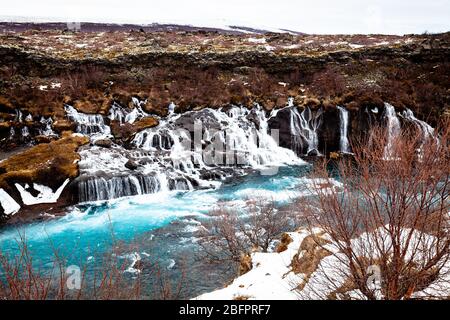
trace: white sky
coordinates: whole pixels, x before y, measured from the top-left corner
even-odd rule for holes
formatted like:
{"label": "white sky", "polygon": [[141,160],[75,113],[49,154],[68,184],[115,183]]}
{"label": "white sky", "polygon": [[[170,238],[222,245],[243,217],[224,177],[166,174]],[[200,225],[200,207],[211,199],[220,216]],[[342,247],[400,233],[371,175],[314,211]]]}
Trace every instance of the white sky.
{"label": "white sky", "polygon": [[42,20],[129,23],[150,23],[154,22],[165,23],[188,24],[199,26],[215,26],[236,25],[271,29],[282,28],[311,33],[387,33],[396,34],[450,31],[450,0],[299,0],[162,0],[157,1],[153,0],[0,0],[0,21],[44,21]]}

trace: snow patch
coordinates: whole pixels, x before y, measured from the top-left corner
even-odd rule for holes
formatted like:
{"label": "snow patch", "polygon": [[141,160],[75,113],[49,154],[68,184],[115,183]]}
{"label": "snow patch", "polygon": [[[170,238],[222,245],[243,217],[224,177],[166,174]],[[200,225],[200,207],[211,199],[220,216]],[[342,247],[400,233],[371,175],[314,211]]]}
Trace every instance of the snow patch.
{"label": "snow patch", "polygon": [[40,193],[35,197],[29,193],[26,189],[28,188],[28,183],[24,186],[17,183],[15,185],[21,196],[22,200],[25,205],[32,205],[44,203],[56,203],[58,200],[65,186],[69,183],[69,179],[66,179],[64,182],[55,192],[49,187],[35,183],[33,183],[33,188]]}
{"label": "snow patch", "polygon": [[253,43],[261,44],[265,44],[267,42],[265,38],[248,38],[247,41]]}
{"label": "snow patch", "polygon": [[20,210],[20,206],[4,189],[0,188],[0,205],[3,209],[5,214],[8,215],[13,215],[19,211]]}

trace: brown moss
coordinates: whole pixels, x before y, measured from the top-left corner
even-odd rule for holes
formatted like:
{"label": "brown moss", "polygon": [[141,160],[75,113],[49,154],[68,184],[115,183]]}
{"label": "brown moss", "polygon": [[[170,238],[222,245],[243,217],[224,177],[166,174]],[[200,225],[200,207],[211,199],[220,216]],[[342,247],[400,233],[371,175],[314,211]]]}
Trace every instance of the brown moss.
{"label": "brown moss", "polygon": [[73,122],[66,119],[60,119],[62,120],[58,120],[53,123],[53,128],[56,132],[61,133],[65,131],[74,131],[76,128],[76,124]]}
{"label": "brown moss", "polygon": [[11,186],[16,182],[30,183],[32,182],[41,183],[53,187],[58,186],[67,178],[75,178],[78,174],[78,167],[76,162],[80,159],[76,151],[78,147],[88,142],[88,138],[69,134],[64,134],[61,139],[47,143],[40,144],[7,159],[0,164],[0,184],[6,187]]}
{"label": "brown moss", "polygon": [[74,108],[81,112],[91,114],[95,113],[106,114],[110,106],[112,101],[104,95],[101,90],[88,90],[85,95],[81,98],[73,102]]}
{"label": "brown moss", "polygon": [[14,109],[14,107],[10,100],[7,97],[0,95],[0,110],[3,109],[5,109],[9,111],[13,111]]}
{"label": "brown moss", "polygon": [[335,160],[339,159],[340,158],[340,154],[337,152],[330,152],[329,154],[329,158]]}

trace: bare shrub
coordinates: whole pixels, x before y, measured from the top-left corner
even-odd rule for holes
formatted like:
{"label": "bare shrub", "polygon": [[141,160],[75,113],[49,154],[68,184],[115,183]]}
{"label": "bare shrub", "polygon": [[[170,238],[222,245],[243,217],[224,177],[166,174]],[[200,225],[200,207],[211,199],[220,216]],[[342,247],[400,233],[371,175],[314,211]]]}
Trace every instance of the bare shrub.
{"label": "bare shrub", "polygon": [[240,263],[243,257],[252,251],[268,252],[274,240],[278,239],[281,234],[291,228],[292,223],[290,211],[277,209],[274,201],[266,202],[259,200],[248,201],[244,212],[237,212],[222,206],[210,212],[211,218],[204,224],[205,228],[201,236],[200,246],[203,254],[212,262],[220,263],[223,262],[229,262]]}
{"label": "bare shrub", "polygon": [[[331,174],[326,161],[317,166],[313,176],[317,179],[312,188],[317,197],[301,200],[301,206],[310,228],[318,227],[326,233],[327,244],[317,242],[317,246],[332,253],[330,257],[324,258],[317,271],[315,283],[299,294],[304,298],[406,299],[411,298],[431,298],[449,295],[450,277],[449,265],[450,227],[449,216],[450,208],[449,125],[445,123],[438,139],[430,138],[424,142],[422,135],[405,131],[391,143],[394,156],[385,160],[385,131],[379,128],[372,130],[370,144],[358,140],[351,146],[354,153],[353,159],[342,160],[335,167]],[[331,179],[335,176],[342,184],[342,188],[323,188],[323,179]],[[379,270],[379,278],[374,278],[375,270]],[[376,285],[372,280],[379,280]]]}

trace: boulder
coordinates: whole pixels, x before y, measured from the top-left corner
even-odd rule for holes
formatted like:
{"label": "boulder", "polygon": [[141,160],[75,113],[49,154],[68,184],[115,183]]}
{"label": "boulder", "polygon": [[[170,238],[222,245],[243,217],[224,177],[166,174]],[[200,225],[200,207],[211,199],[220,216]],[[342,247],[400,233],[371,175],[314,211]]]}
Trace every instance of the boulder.
{"label": "boulder", "polygon": [[94,145],[105,148],[110,148],[112,145],[112,141],[109,139],[99,139],[95,141],[94,140]]}
{"label": "boulder", "polygon": [[134,123],[133,126],[136,131],[138,131],[153,127],[157,126],[159,123],[158,119],[154,117],[145,117]]}
{"label": "boulder", "polygon": [[131,170],[136,170],[138,168],[138,164],[133,160],[129,159],[125,164],[125,167]]}

